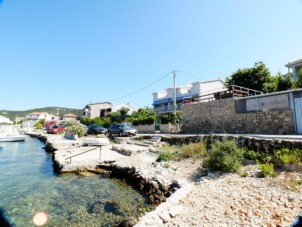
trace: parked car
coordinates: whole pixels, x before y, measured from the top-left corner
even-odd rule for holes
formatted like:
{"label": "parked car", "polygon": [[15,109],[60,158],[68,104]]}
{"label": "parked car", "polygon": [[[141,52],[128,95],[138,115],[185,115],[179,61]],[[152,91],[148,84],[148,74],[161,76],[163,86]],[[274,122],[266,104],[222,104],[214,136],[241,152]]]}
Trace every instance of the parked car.
{"label": "parked car", "polygon": [[109,135],[118,134],[120,136],[128,136],[135,135],[137,134],[137,130],[133,128],[126,124],[122,123],[118,124],[111,124],[108,129],[108,133]]}
{"label": "parked car", "polygon": [[95,124],[93,125],[88,125],[87,128],[87,133],[85,134],[95,134],[93,135],[102,134],[107,134],[108,130],[105,128],[99,125]]}
{"label": "parked car", "polygon": [[47,129],[47,133],[50,134],[54,134],[63,133],[65,128],[61,126],[55,125],[52,126]]}

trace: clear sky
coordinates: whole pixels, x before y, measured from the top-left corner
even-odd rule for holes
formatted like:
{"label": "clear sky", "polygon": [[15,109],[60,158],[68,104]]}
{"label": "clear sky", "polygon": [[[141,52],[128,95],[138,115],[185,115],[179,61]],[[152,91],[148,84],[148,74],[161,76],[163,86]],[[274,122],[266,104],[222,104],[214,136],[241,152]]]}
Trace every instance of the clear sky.
{"label": "clear sky", "polygon": [[[83,108],[86,103],[112,100],[133,92],[151,83],[175,69],[181,71],[177,73],[177,85],[183,85],[200,80],[223,79],[242,67],[251,67],[257,61],[262,60],[270,69],[272,74],[288,72],[285,63],[302,58],[302,0],[296,0],[126,0],[0,0],[0,110],[24,110],[41,107],[56,106],[76,108]],[[172,75],[149,87],[133,95],[112,101],[113,104],[128,103],[135,107],[152,106],[152,93],[172,86]]]}

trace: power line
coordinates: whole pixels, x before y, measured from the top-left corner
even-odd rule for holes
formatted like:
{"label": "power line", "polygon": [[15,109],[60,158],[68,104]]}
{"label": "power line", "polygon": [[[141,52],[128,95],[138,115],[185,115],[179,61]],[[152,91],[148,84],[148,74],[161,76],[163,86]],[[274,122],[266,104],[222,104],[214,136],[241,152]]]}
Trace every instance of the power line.
{"label": "power line", "polygon": [[158,82],[168,76],[174,72],[171,72],[167,74],[158,79],[151,83],[145,86],[144,87],[132,92],[120,97],[113,99],[109,100],[109,102],[110,102],[120,99],[130,96],[143,90],[148,87],[149,87],[154,84]]}
{"label": "power line", "polygon": [[181,74],[189,77],[201,80],[201,78],[195,76],[190,74],[184,73],[183,71],[179,71]]}

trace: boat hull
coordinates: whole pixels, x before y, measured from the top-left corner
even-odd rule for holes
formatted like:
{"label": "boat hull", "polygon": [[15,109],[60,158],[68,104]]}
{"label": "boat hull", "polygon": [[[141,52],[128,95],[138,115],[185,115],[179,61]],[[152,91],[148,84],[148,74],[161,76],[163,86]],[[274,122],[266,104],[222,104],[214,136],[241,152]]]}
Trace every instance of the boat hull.
{"label": "boat hull", "polygon": [[0,137],[0,142],[11,142],[26,141],[24,140],[28,137],[27,136],[21,135],[19,136],[14,136],[8,137],[10,136],[4,137]]}

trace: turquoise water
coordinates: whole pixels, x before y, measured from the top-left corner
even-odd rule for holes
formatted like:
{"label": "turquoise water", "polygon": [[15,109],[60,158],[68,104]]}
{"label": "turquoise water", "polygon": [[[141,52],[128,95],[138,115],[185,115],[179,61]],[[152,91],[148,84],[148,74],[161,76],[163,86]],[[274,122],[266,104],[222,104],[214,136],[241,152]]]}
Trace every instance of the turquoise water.
{"label": "turquoise water", "polygon": [[73,174],[66,174],[59,176],[53,173],[52,159],[51,154],[46,153],[42,148],[45,144],[35,139],[29,138],[24,142],[0,143],[0,208],[3,209],[10,222],[17,226],[34,226],[32,219],[35,213],[42,211],[46,212],[49,218],[47,226],[111,226],[127,217],[132,216],[137,217],[142,211],[148,207],[146,198],[131,187],[114,180],[95,175],[87,177]]}

